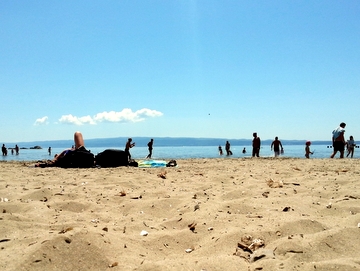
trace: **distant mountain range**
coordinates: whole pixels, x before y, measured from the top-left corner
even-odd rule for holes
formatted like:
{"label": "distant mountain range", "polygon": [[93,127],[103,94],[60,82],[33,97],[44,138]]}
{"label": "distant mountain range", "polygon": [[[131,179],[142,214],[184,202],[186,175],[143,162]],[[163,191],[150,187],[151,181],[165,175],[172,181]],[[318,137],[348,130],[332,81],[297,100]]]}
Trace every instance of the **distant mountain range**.
{"label": "distant mountain range", "polygon": [[[252,139],[237,139],[215,138],[201,138],[179,137],[154,137],[154,145],[157,146],[206,146],[224,146],[227,139],[231,144],[233,146],[248,146],[252,144]],[[87,147],[116,147],[123,148],[128,138],[126,137],[119,137],[115,138],[107,138],[89,139],[85,139],[85,143]],[[70,147],[74,144],[72,140],[53,140],[51,141],[43,141],[23,142],[15,143],[24,148],[28,148],[36,146],[40,146],[43,148],[52,147],[57,148],[66,148]],[[146,147],[151,137],[134,137],[132,142],[136,142],[136,146],[142,147]],[[281,140],[283,145],[305,145],[306,140]],[[331,145],[331,141],[312,141],[312,145]],[[269,140],[262,140],[262,145],[270,145],[273,140],[267,139]],[[14,143],[7,143],[6,146],[11,148]]]}

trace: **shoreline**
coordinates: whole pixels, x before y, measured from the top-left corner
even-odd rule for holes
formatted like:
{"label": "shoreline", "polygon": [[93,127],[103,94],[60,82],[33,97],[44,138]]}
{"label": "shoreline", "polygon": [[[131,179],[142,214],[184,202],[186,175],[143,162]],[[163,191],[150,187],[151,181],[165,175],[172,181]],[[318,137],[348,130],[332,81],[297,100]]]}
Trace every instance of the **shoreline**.
{"label": "shoreline", "polygon": [[[216,157],[211,157],[203,158],[205,157],[193,158],[182,158],[178,159],[178,158],[174,159],[170,158],[159,158],[145,159],[147,158],[140,159],[134,158],[133,160],[137,161],[150,160],[157,160],[168,161],[173,160],[180,161],[203,160],[217,160],[224,161],[235,160],[239,161],[246,160],[293,160],[291,159],[298,160],[314,161],[325,160],[344,160],[348,161],[355,160],[360,160],[360,158],[356,157],[351,158],[349,157],[339,158],[338,155],[334,158],[326,157],[316,157],[308,159],[304,157],[290,157],[286,156],[282,157],[267,156],[259,157],[253,157],[249,156],[243,157],[234,157],[230,156]],[[50,159],[30,160],[0,160],[0,164],[3,163],[13,163],[26,164],[37,163],[42,161],[53,160],[49,158]]]}
{"label": "shoreline", "polygon": [[[360,163],[358,159],[259,158],[207,158],[177,159],[178,168],[138,168],[132,167],[73,169],[29,167],[28,163],[18,162],[0,163],[2,175],[0,179],[1,241],[0,267],[5,270],[104,270],[110,267],[115,270],[241,270],[315,270],[327,270],[333,268],[340,270],[355,270],[360,268],[357,239],[360,235],[360,193],[357,189]],[[249,239],[263,241],[264,246],[250,252],[241,248]]]}
{"label": "shoreline", "polygon": [[[231,158],[236,158],[251,157],[251,147],[246,147],[247,151],[246,154],[242,153],[243,147],[233,146],[231,149],[234,155],[227,157],[226,155],[220,156],[218,151],[218,147],[191,147],[155,147],[153,151],[153,158],[159,160],[171,160],[195,158],[220,158],[224,159]],[[10,155],[0,158],[0,160],[30,161],[45,160],[52,158],[54,154],[62,152],[64,148],[52,148],[50,156],[47,150],[21,150],[19,155]],[[297,145],[293,145],[284,147],[284,153],[277,158],[304,158],[305,150],[303,146]],[[318,145],[320,146],[315,146],[310,150],[315,153],[309,157],[310,159],[329,158],[334,150],[324,145]],[[148,147],[140,147],[138,146],[131,149],[132,158],[136,160],[143,160],[148,154]],[[274,157],[274,152],[270,150],[270,146],[264,146],[260,151],[260,158],[269,157]],[[95,155],[107,149],[106,147],[92,148],[87,148]],[[359,158],[359,153],[355,149],[354,158]],[[115,148],[108,148],[122,150],[122,148]],[[335,156],[338,157],[339,153]]]}

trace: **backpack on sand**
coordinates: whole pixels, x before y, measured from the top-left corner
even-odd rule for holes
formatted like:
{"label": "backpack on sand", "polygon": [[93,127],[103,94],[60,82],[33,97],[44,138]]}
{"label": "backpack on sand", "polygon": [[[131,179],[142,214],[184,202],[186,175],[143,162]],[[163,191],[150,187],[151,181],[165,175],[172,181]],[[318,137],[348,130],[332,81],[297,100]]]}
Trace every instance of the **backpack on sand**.
{"label": "backpack on sand", "polygon": [[107,149],[102,152],[98,153],[95,157],[96,165],[103,167],[109,167],[128,166],[129,163],[128,158],[128,157],[125,152],[126,151],[121,150],[111,149]]}

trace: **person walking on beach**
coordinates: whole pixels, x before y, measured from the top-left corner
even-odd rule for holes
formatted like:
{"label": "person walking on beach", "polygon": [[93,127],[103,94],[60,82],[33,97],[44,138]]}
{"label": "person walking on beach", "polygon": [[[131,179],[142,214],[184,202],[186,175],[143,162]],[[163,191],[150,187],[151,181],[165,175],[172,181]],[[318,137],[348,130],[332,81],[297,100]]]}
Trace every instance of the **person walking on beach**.
{"label": "person walking on beach", "polygon": [[131,158],[130,149],[135,146],[135,142],[132,143],[132,138],[128,138],[128,139],[127,143],[126,141],[125,152],[127,156],[129,161],[131,160]]}
{"label": "person walking on beach", "polygon": [[283,153],[283,148],[282,144],[280,140],[278,140],[278,137],[275,137],[275,140],[272,142],[271,146],[271,150],[274,150],[274,156],[276,157],[280,155],[280,146],[281,148],[281,153]]}
{"label": "person walking on beach", "polygon": [[350,136],[349,140],[347,140],[346,144],[347,150],[348,152],[346,157],[348,157],[351,153],[351,158],[353,158],[354,151],[355,145],[356,147],[356,144],[354,140],[353,136]]}
{"label": "person walking on beach", "polygon": [[330,157],[330,158],[334,158],[334,157],[339,150],[340,154],[340,158],[344,158],[345,139],[344,136],[346,124],[343,122],[331,133],[333,134],[332,138],[333,146],[333,153]]}
{"label": "person walking on beach", "polygon": [[311,143],[310,141],[306,141],[305,153],[305,157],[309,159],[310,158],[310,154],[312,154],[314,153],[310,151],[310,147]]}
{"label": "person walking on beach", "polygon": [[5,156],[7,155],[7,149],[4,143],[2,146],[2,155]]}
{"label": "person walking on beach", "polygon": [[230,149],[230,145],[229,141],[226,141],[225,149],[226,149],[227,156],[232,155],[233,154],[231,150]]}
{"label": "person walking on beach", "polygon": [[252,157],[259,157],[260,148],[261,146],[261,142],[260,137],[258,137],[256,132],[254,132],[253,135],[252,148],[253,146],[252,153]]}
{"label": "person walking on beach", "polygon": [[147,158],[151,159],[153,147],[153,139],[152,139],[148,142],[147,146],[148,146],[149,153],[147,157],[145,158],[149,159]]}

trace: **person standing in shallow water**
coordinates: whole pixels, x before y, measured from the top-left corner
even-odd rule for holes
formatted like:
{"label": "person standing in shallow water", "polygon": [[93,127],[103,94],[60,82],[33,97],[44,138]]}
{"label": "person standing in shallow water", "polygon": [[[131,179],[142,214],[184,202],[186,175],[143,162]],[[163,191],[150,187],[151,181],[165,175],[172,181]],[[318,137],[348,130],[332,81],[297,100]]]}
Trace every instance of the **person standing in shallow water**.
{"label": "person standing in shallow water", "polygon": [[17,156],[19,153],[19,148],[17,144],[15,146],[15,150]]}
{"label": "person standing in shallow water", "polygon": [[151,159],[152,155],[153,145],[153,139],[152,139],[148,142],[147,146],[148,146],[149,153],[147,157],[145,158],[149,159],[147,158]]}
{"label": "person standing in shallow water", "polygon": [[340,154],[340,158],[344,158],[345,140],[344,136],[346,124],[343,122],[331,133],[333,134],[332,138],[333,146],[333,153],[330,157],[330,158],[334,158],[334,157],[339,150]]}
{"label": "person standing in shallow water", "polygon": [[258,137],[256,132],[254,132],[253,135],[252,148],[253,146],[252,153],[252,157],[259,157],[260,148],[261,146],[261,142],[260,137]]}
{"label": "person standing in shallow water", "polygon": [[225,146],[226,152],[228,156],[233,154],[231,150],[230,149],[230,145],[229,141],[226,141],[226,145]]}
{"label": "person standing in shallow water", "polygon": [[283,148],[282,144],[280,140],[278,140],[278,137],[275,137],[275,139],[272,143],[271,146],[271,150],[275,150],[274,151],[275,158],[276,157],[280,155],[280,148],[281,146],[281,151],[283,154]]}
{"label": "person standing in shallow water", "polygon": [[5,156],[7,155],[7,149],[4,143],[2,146],[2,155]]}
{"label": "person standing in shallow water", "polygon": [[221,146],[218,147],[219,155],[223,155],[223,151]]}
{"label": "person standing in shallow water", "polygon": [[310,147],[311,143],[310,141],[307,141],[305,145],[306,145],[305,150],[305,157],[309,159],[310,158],[310,154],[312,154],[314,153],[310,151]]}

